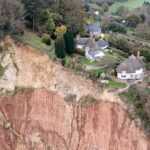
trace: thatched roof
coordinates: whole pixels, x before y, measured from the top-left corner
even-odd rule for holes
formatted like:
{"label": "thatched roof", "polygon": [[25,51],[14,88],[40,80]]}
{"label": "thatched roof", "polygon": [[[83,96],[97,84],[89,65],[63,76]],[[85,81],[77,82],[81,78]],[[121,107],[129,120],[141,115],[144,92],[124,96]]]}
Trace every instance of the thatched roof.
{"label": "thatched roof", "polygon": [[135,73],[137,69],[138,70],[139,70],[143,68],[144,68],[145,65],[142,59],[133,55],[129,57],[129,59],[123,62],[117,67],[117,72],[119,73],[123,73],[121,72],[126,71],[128,73]]}

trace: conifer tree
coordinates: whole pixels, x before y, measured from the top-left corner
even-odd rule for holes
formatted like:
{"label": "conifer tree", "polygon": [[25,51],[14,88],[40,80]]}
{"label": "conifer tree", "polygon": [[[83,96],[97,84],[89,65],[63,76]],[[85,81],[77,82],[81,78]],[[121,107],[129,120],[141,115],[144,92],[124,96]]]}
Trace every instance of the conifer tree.
{"label": "conifer tree", "polygon": [[68,28],[66,33],[64,35],[64,39],[66,47],[66,54],[67,52],[70,56],[70,54],[74,54],[75,52],[75,45],[73,33],[72,29]]}
{"label": "conifer tree", "polygon": [[63,38],[59,38],[55,40],[55,55],[59,58],[64,58],[65,56],[65,46],[64,39]]}

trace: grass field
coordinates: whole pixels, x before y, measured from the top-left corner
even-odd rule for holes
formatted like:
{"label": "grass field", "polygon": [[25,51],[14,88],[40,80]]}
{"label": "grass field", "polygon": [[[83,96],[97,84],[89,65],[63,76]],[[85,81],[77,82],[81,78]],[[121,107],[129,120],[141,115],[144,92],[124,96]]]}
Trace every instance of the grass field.
{"label": "grass field", "polygon": [[36,34],[32,32],[26,32],[23,37],[23,39],[24,43],[25,43],[35,48],[39,49],[48,53],[50,57],[54,58],[55,56],[54,45],[54,41],[52,41],[50,46],[45,44],[46,43],[43,43],[41,38]]}
{"label": "grass field", "polygon": [[[132,9],[142,6],[145,0],[127,0],[129,1],[121,2],[117,2],[110,7],[109,11],[112,13],[116,12],[120,6],[124,6],[130,9]],[[149,1],[150,1],[150,0],[146,0]]]}
{"label": "grass field", "polygon": [[126,87],[126,83],[119,82],[113,81],[110,80],[108,84],[111,88],[112,87],[121,88]]}
{"label": "grass field", "polygon": [[91,61],[85,58],[84,58],[82,59],[81,59],[80,63],[86,65],[95,65],[99,62],[95,61]]}

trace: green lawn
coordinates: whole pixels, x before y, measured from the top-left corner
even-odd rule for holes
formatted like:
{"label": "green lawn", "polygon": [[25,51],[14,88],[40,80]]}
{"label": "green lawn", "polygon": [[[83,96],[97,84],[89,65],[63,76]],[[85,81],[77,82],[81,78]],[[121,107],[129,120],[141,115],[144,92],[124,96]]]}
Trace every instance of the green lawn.
{"label": "green lawn", "polygon": [[113,58],[114,54],[114,53],[110,51],[104,51],[104,54],[107,56],[112,56]]}
{"label": "green lawn", "polygon": [[118,82],[109,80],[108,86],[113,87],[115,87],[122,88],[126,86],[126,83]]}
{"label": "green lawn", "polygon": [[[142,6],[145,0],[127,0],[129,1],[121,2],[115,2],[109,9],[110,12],[113,13],[117,11],[120,6],[124,6],[130,9],[132,9]],[[150,1],[150,0],[147,0],[149,1]]]}
{"label": "green lawn", "polygon": [[150,93],[150,88],[146,88],[145,90],[149,95]]}
{"label": "green lawn", "polygon": [[41,38],[35,33],[31,32],[26,32],[23,37],[23,39],[25,43],[31,45],[31,46],[42,50],[48,52],[53,48],[54,44],[53,40],[50,46],[45,44],[46,43],[43,43]]}
{"label": "green lawn", "polygon": [[68,55],[66,55],[64,59],[67,61],[70,61],[74,58]]}
{"label": "green lawn", "polygon": [[91,61],[85,58],[84,58],[82,59],[81,59],[80,63],[86,65],[95,65],[99,62],[95,61]]}

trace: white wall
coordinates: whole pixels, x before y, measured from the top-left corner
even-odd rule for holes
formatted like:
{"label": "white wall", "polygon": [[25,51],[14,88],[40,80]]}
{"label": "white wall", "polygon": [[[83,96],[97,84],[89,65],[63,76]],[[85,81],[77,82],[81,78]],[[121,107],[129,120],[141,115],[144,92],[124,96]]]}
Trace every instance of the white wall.
{"label": "white wall", "polygon": [[142,68],[138,70],[137,69],[135,73],[127,73],[124,71],[121,73],[117,73],[117,78],[126,80],[127,79],[137,79],[141,78],[144,74],[144,72],[143,68]]}
{"label": "white wall", "polygon": [[84,45],[76,45],[76,48],[81,49],[83,49]]}

